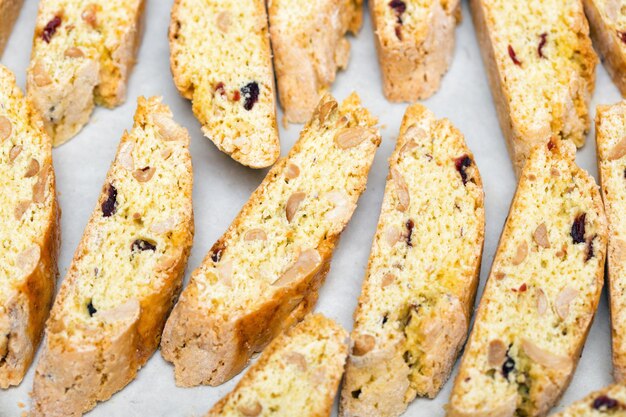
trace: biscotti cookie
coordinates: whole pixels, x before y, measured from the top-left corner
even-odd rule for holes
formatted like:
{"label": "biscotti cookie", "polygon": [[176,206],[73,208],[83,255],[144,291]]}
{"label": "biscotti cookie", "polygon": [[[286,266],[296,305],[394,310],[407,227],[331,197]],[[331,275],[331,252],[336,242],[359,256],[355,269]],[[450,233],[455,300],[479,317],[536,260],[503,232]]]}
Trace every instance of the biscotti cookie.
{"label": "biscotti cookie", "polygon": [[489,416],[544,416],[567,388],[573,374],[599,301],[603,282],[607,237],[607,227],[600,192],[592,177],[575,165],[575,147],[572,142],[555,139],[535,148],[524,166],[478,310],[472,332],[464,353],[447,410],[448,417]]}
{"label": "biscotti cookie", "polygon": [[274,339],[263,353],[259,359],[244,376],[233,391],[215,405],[205,417],[230,416],[234,417],[247,416],[255,417],[272,416],[329,417],[337,390],[343,371],[348,349],[347,342],[347,333],[341,326],[319,314],[307,316],[304,321]]}
{"label": "biscotti cookie", "polygon": [[368,173],[380,140],[377,121],[361,104],[357,95],[353,94],[340,105],[327,93],[288,156],[273,167],[225,233],[213,246],[200,267],[193,272],[190,283],[183,292],[165,327],[161,345],[162,356],[175,365],[176,383],[180,386],[192,386],[200,384],[218,385],[240,372],[254,353],[260,351],[281,331],[298,322],[315,304],[319,290],[329,269],[332,253],[340,234],[351,217],[360,194],[364,191]]}
{"label": "biscotti cookie", "polygon": [[418,104],[408,108],[403,120],[395,150],[390,159],[390,170],[381,212],[352,332],[353,345],[342,390],[340,415],[348,417],[399,416],[416,395],[434,397],[447,379],[457,355],[466,339],[478,281],[484,236],[484,211],[482,183],[477,167],[461,133],[447,120],[437,120],[432,112]]}
{"label": "biscotti cookie", "polygon": [[59,212],[56,197],[50,138],[45,133],[41,120],[16,85],[14,75],[0,64],[0,175],[2,179],[3,197],[0,213],[1,222],[0,239],[3,243],[0,260],[0,388],[7,388],[20,383],[30,365],[41,338],[43,329],[52,301],[57,273],[58,223]]}
{"label": "biscotti cookie", "polygon": [[626,382],[626,220],[624,215],[626,196],[625,182],[626,164],[626,111],[626,102],[623,101],[612,106],[598,106],[596,113],[596,136],[598,163],[602,191],[606,213],[609,224],[608,267],[608,285],[609,289],[612,332],[612,341],[614,376],[617,382]]}
{"label": "biscotti cookie", "polygon": [[37,366],[34,383],[32,416],[60,417],[79,416],[127,385],[158,346],[164,322],[179,292],[193,237],[192,172],[187,131],[173,121],[169,108],[157,97],[146,99],[140,96],[132,130],[124,133],[114,161],[108,173],[99,199],[55,301],[46,329],[46,338],[42,355]]}
{"label": "biscotti cookie", "polygon": [[623,8],[625,4],[620,0],[583,0],[586,15],[589,21],[591,36],[598,52],[603,58],[603,63],[607,71],[623,96],[626,96],[626,10]]}
{"label": "biscotti cookie", "polygon": [[592,393],[583,399],[574,403],[563,411],[552,415],[552,417],[605,417],[608,415],[614,417],[626,417],[626,386],[615,384],[598,391]]}
{"label": "biscotti cookie", "polygon": [[144,5],[143,0],[41,0],[39,5],[32,50],[31,63],[28,69],[27,80],[28,95],[43,118],[44,124],[56,147],[75,135],[87,123],[95,103],[111,108],[124,101],[128,76],[133,65],[140,38],[140,26]]}
{"label": "biscotti cookie", "polygon": [[280,101],[288,121],[296,123],[304,123],[310,118],[320,98],[321,93],[329,88],[335,79],[337,69],[346,69],[349,60],[350,44],[346,37],[348,32],[356,34],[360,28],[362,19],[362,0],[268,0],[268,8],[272,46],[274,54],[274,61]]}
{"label": "biscotti cookie", "polygon": [[23,0],[0,0],[0,57],[4,50],[15,22],[16,21],[23,3]]}
{"label": "biscotti cookie", "polygon": [[589,125],[589,115],[588,104],[595,85],[595,67],[597,60],[590,41],[588,27],[581,0],[470,0],[470,6],[501,127],[506,140],[515,170],[518,176],[533,146],[546,143],[554,136],[571,140],[579,147],[583,145]]}
{"label": "biscotti cookie", "polygon": [[373,0],[369,2],[379,62],[382,74],[383,90],[387,99],[394,102],[405,101],[411,102],[429,97],[439,89],[442,78],[447,71],[454,51],[454,30],[460,18],[460,0],[431,0],[426,2],[414,0]]}
{"label": "biscotti cookie", "polygon": [[192,100],[193,111],[200,122],[205,136],[214,142],[217,147],[240,163],[255,168],[263,168],[272,165],[280,155],[277,125],[274,80],[266,10],[264,0],[176,0],[173,5],[169,32],[171,68],[177,88],[185,98]]}

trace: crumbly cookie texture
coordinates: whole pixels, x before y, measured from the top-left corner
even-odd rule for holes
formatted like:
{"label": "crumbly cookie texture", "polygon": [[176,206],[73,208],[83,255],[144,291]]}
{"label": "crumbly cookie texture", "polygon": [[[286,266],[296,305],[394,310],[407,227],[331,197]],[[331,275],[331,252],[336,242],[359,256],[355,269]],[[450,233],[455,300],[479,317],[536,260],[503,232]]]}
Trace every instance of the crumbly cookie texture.
{"label": "crumbly cookie texture", "polygon": [[175,123],[168,107],[157,97],[146,99],[140,96],[132,130],[124,133],[114,161],[107,175],[102,192],[55,301],[46,329],[46,339],[34,380],[32,417],[80,416],[121,389],[129,383],[158,346],[164,322],[179,292],[193,237],[192,174],[188,135],[185,129]]}
{"label": "crumbly cookie texture", "polygon": [[626,10],[623,6],[623,2],[619,0],[583,0],[585,12],[589,23],[591,36],[598,52],[602,57],[604,66],[623,96],[626,96]]}
{"label": "crumbly cookie texture", "polygon": [[484,238],[484,199],[480,175],[462,135],[447,119],[437,120],[434,114],[420,104],[408,108],[403,120],[395,150],[390,159],[390,169],[380,217],[370,256],[368,270],[355,316],[352,349],[342,390],[340,415],[347,417],[399,416],[417,395],[433,398],[448,378],[453,364],[466,338],[476,291]]}
{"label": "crumbly cookie texture", "polygon": [[44,324],[50,310],[57,274],[57,256],[59,243],[58,210],[50,139],[45,133],[41,119],[16,85],[13,73],[0,64],[0,159],[0,175],[3,192],[3,203],[0,207],[0,217],[4,226],[0,230],[0,239],[3,243],[0,253],[0,389],[20,384],[32,361],[42,335]]}
{"label": "crumbly cookie texture", "polygon": [[626,219],[623,214],[626,209],[626,138],[626,101],[610,106],[598,106],[596,113],[596,137],[599,172],[606,213],[609,225],[608,264],[608,278],[612,332],[612,342],[614,375],[616,382],[626,383]]}
{"label": "crumbly cookie texture", "polygon": [[233,391],[215,405],[205,417],[232,416],[264,417],[262,416],[283,417],[301,416],[306,417],[330,417],[335,396],[343,371],[348,349],[348,334],[341,326],[319,314],[309,315],[299,324],[274,339],[265,350],[259,359],[244,376]]}
{"label": "crumbly cookie texture", "polygon": [[272,46],[274,54],[274,61],[280,102],[288,122],[303,123],[310,118],[319,101],[321,94],[331,86],[335,79],[337,70],[346,68],[349,60],[350,44],[346,37],[348,32],[356,34],[361,27],[362,19],[362,0],[268,0],[268,8]]}
{"label": "crumbly cookie texture", "polygon": [[231,378],[243,369],[253,353],[261,351],[277,334],[301,320],[314,307],[319,290],[329,269],[332,253],[339,236],[351,217],[359,197],[365,188],[368,173],[381,140],[375,119],[361,104],[357,95],[353,94],[340,105],[328,94],[323,96],[317,109],[287,157],[279,161],[270,171],[223,236],[215,243],[200,267],[193,272],[190,283],[184,291],[165,327],[161,347],[162,356],[175,365],[176,383],[180,386],[192,386],[200,384],[218,385]]}
{"label": "crumbly cookie texture", "polygon": [[22,7],[23,0],[0,0],[0,57],[7,43],[13,27],[16,20]]}
{"label": "crumbly cookie texture", "polygon": [[279,158],[280,150],[276,116],[274,77],[266,11],[264,0],[176,0],[173,7],[169,34],[170,46],[170,60],[176,86],[183,96],[191,100],[194,113],[202,125],[203,132],[218,148],[240,163],[255,168],[263,168],[271,165]]}
{"label": "crumbly cookie texture", "polygon": [[583,399],[574,403],[563,411],[552,415],[552,417],[604,417],[608,416],[621,417],[626,416],[626,385],[615,384],[598,391],[592,393]]}
{"label": "crumbly cookie texture", "polygon": [[144,7],[144,0],[42,0],[39,4],[34,36],[31,60],[27,75],[27,94],[42,117],[46,130],[52,139],[54,147],[60,145],[76,135],[88,121],[95,103],[111,108],[124,101],[126,93],[126,83],[133,65],[141,34],[140,26]]}
{"label": "crumbly cookie texture", "polygon": [[584,144],[590,121],[588,105],[595,85],[595,68],[597,61],[589,36],[589,29],[580,0],[470,0],[470,6],[498,115],[515,170],[518,176],[533,147],[546,143],[554,136],[572,141],[578,148]]}
{"label": "crumbly cookie texture", "polygon": [[375,39],[382,76],[384,94],[388,100],[396,102],[405,101],[412,102],[430,97],[439,89],[441,81],[451,62],[455,43],[454,31],[461,17],[460,0],[373,0],[369,2],[375,35]]}
{"label": "crumbly cookie texture", "polygon": [[525,164],[476,317],[475,323],[460,366],[447,409],[448,417],[491,416],[545,416],[566,389],[573,374],[599,301],[603,282],[607,237],[607,225],[599,190],[592,177],[575,165],[575,147],[572,142],[553,139],[548,144],[536,147]]}

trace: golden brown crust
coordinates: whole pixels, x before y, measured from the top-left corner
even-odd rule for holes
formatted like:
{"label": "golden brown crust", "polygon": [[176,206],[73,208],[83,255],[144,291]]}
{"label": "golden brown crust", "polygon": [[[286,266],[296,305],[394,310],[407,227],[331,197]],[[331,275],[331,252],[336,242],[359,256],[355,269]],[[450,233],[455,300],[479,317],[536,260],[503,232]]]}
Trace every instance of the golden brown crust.
{"label": "golden brown crust", "polygon": [[[118,147],[116,162],[111,166],[100,197],[56,300],[46,328],[46,342],[36,370],[34,383],[32,416],[80,416],[95,406],[98,401],[104,401],[128,384],[157,348],[165,321],[179,293],[193,238],[194,231],[191,198],[191,180],[185,182],[185,187],[181,192],[188,200],[181,209],[183,214],[174,231],[173,251],[166,253],[170,262],[162,266],[158,262],[152,271],[159,281],[159,286],[140,299],[134,298],[103,312],[101,327],[91,327],[87,324],[79,323],[74,331],[83,336],[80,344],[70,338],[66,323],[64,305],[80,280],[79,266],[81,259],[89,254],[90,236],[96,232],[96,222],[103,214],[101,207],[108,197],[109,186],[117,169],[121,169],[120,155],[126,141],[124,137]],[[146,99],[140,96],[135,121],[135,128],[151,122],[158,126],[157,120],[169,120],[167,135],[163,128],[157,130],[161,136],[160,140],[182,142],[186,150],[182,151],[185,173],[191,177],[192,172],[190,156],[187,149],[189,138],[185,130],[174,123],[168,108],[158,98]]]}
{"label": "golden brown crust", "polygon": [[21,9],[24,0],[0,0],[0,55],[1,57],[7,43],[13,27]]}

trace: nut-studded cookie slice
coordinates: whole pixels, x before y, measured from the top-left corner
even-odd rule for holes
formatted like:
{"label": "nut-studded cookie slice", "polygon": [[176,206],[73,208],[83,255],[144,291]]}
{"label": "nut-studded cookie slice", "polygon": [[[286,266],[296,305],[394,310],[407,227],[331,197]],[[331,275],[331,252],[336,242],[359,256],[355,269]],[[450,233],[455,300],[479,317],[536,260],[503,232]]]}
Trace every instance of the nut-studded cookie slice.
{"label": "nut-studded cookie slice", "polygon": [[367,274],[355,316],[355,323],[352,335],[353,345],[342,390],[340,416],[399,416],[416,395],[434,397],[447,379],[457,355],[466,339],[477,285],[484,238],[484,212],[482,182],[477,167],[461,133],[447,120],[437,120],[432,112],[417,103],[408,108],[401,127],[396,149],[390,159],[390,171],[377,230],[372,247]]}
{"label": "nut-studded cookie slice", "polygon": [[141,34],[140,26],[144,5],[144,0],[42,0],[39,4],[34,36],[31,60],[27,76],[28,95],[43,118],[44,125],[55,146],[62,144],[77,134],[88,121],[95,103],[111,108],[125,101],[126,83],[133,65]]}
{"label": "nut-studded cookie slice", "polygon": [[259,359],[244,376],[233,391],[215,405],[206,417],[274,416],[329,417],[341,377],[348,349],[347,342],[347,333],[341,326],[319,314],[307,316],[304,321],[275,338],[263,353]]}
{"label": "nut-studded cookie slice", "polygon": [[608,264],[608,283],[609,287],[614,375],[616,381],[624,383],[626,378],[626,219],[624,215],[626,206],[626,103],[623,101],[611,106],[598,106],[596,114],[596,137],[599,172],[606,213],[609,225]]}
{"label": "nut-studded cookie slice", "polygon": [[590,122],[588,106],[595,83],[595,67],[597,59],[589,37],[589,29],[581,0],[469,0],[475,26],[501,127],[505,136],[515,171],[519,175],[526,159],[535,146],[545,144],[554,136],[570,140],[579,147],[583,145]]}
{"label": "nut-studded cookie slice", "polygon": [[621,417],[626,416],[626,386],[619,384],[615,384],[590,394],[585,398],[574,403],[561,412],[552,415],[552,417],[603,417],[610,416]]}
{"label": "nut-studded cookie slice", "polygon": [[169,33],[171,66],[176,86],[183,96],[192,101],[193,112],[202,125],[203,132],[218,148],[242,164],[255,168],[263,168],[271,165],[279,158],[280,150],[276,118],[275,89],[267,17],[264,0],[176,0],[173,6]]}
{"label": "nut-studded cookie slice", "polygon": [[95,406],[96,402],[105,400],[129,383],[158,346],[164,322],[179,291],[193,236],[192,187],[192,172],[187,131],[173,121],[169,108],[156,97],[148,99],[140,97],[132,131],[124,133],[114,161],[107,175],[103,190],[56,299],[46,329],[46,342],[35,374],[32,416],[79,416]]}
{"label": "nut-studded cookie slice", "polygon": [[274,61],[280,101],[288,122],[303,123],[310,118],[319,100],[321,92],[328,89],[334,82],[337,70],[346,68],[349,60],[350,44],[346,37],[348,32],[356,34],[360,28],[362,19],[362,0],[268,0],[268,8],[272,46],[274,54]]}
{"label": "nut-studded cookie slice", "polygon": [[455,41],[454,31],[461,17],[460,0],[451,1],[433,0],[424,2],[415,0],[373,0],[369,2],[375,35],[376,44],[383,82],[383,91],[388,100],[413,102],[419,99],[426,99],[437,91],[452,59]]}
{"label": "nut-studded cookie slice", "polygon": [[0,0],[0,57],[7,43],[13,27],[16,20],[22,7],[23,0]]}
{"label": "nut-studded cookie slice", "polygon": [[27,371],[39,343],[52,301],[57,273],[58,231],[58,208],[55,189],[55,178],[52,163],[51,141],[44,131],[41,120],[16,85],[14,75],[0,64],[0,159],[0,176],[2,183],[2,203],[0,207],[0,239],[3,243],[0,252],[0,389],[19,384]]}
{"label": "nut-studded cookie slice", "polygon": [[281,331],[298,322],[315,304],[319,290],[329,269],[332,253],[340,234],[353,214],[358,199],[365,188],[368,173],[381,140],[375,118],[362,106],[355,93],[340,105],[328,94],[323,96],[316,111],[287,157],[279,161],[270,171],[225,233],[214,245],[199,268],[193,272],[189,286],[184,290],[165,327],[161,347],[164,358],[174,363],[176,383],[182,387],[202,384],[219,385],[243,369],[254,352],[260,351]]}
{"label": "nut-studded cookie slice", "polygon": [[566,389],[573,374],[599,301],[602,288],[607,239],[607,225],[599,190],[592,177],[575,165],[575,147],[571,142],[555,139],[534,149],[523,170],[498,247],[487,284],[479,306],[474,326],[463,356],[447,410],[447,416],[544,416]]}

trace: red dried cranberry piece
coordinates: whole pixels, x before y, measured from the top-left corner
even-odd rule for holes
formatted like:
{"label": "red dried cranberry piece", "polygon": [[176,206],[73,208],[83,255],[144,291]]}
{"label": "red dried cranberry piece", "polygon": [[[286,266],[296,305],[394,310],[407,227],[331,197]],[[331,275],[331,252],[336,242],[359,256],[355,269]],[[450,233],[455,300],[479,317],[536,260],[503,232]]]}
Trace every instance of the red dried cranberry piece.
{"label": "red dried cranberry piece", "polygon": [[406,223],[407,233],[406,241],[408,246],[410,247],[414,246],[412,244],[412,235],[414,227],[414,223],[413,220],[409,219]]}
{"label": "red dried cranberry piece", "polygon": [[593,401],[592,405],[593,409],[600,410],[611,410],[616,408],[620,405],[618,401],[605,395],[603,395],[598,397]]}
{"label": "red dried cranberry piece", "polygon": [[91,318],[97,311],[97,310],[93,305],[92,301],[91,299],[87,305],[87,309],[90,316]]}
{"label": "red dried cranberry piece", "polygon": [[390,8],[392,8],[395,12],[399,19],[401,16],[406,10],[406,3],[402,0],[391,0],[388,4]]}
{"label": "red dried cranberry piece", "polygon": [[57,15],[49,21],[44,28],[41,36],[43,40],[47,43],[49,43],[52,37],[56,32],[62,21],[60,16]]}
{"label": "red dried cranberry piece", "polygon": [[253,81],[244,86],[240,89],[242,94],[244,98],[244,108],[248,111],[252,109],[254,105],[258,100],[260,90],[257,82]]}
{"label": "red dried cranberry piece", "polygon": [[543,49],[547,42],[547,33],[542,33],[540,36],[540,41],[538,47],[538,54],[541,58],[545,58],[544,54],[543,53]]}
{"label": "red dried cranberry piece", "polygon": [[141,239],[137,239],[132,243],[131,248],[132,251],[148,251],[146,250],[155,251],[156,249],[156,244],[146,240]]}
{"label": "red dried cranberry piece", "polygon": [[117,194],[117,189],[110,183],[107,191],[108,195],[106,200],[102,203],[101,208],[103,213],[103,217],[109,217],[115,214],[117,206],[117,200],[116,202]]}
{"label": "red dried cranberry piece", "polygon": [[572,225],[570,233],[574,243],[575,244],[581,243],[585,242],[585,225],[586,213],[582,213],[577,216],[574,221]]}
{"label": "red dried cranberry piece", "polygon": [[547,149],[551,151],[556,145],[554,141],[552,140],[554,139],[550,139],[547,144]]}
{"label": "red dried cranberry piece", "polygon": [[618,38],[624,43],[626,44],[626,31],[619,31],[618,29],[617,34]]}
{"label": "red dried cranberry piece", "polygon": [[467,155],[464,155],[460,157],[455,159],[455,166],[457,170],[461,176],[463,184],[466,185],[468,178],[466,170],[467,167],[471,166],[472,162],[471,158]]}
{"label": "red dried cranberry piece", "polygon": [[593,258],[595,254],[594,253],[593,242],[597,236],[597,234],[595,234],[592,238],[587,241],[587,252],[586,256],[585,261],[586,262]]}
{"label": "red dried cranberry piece", "polygon": [[225,87],[223,82],[220,82],[215,85],[214,90],[221,95],[225,95]]}
{"label": "red dried cranberry piece", "polygon": [[521,292],[526,292],[527,290],[527,285],[528,284],[524,283],[519,287],[518,291]]}
{"label": "red dried cranberry piece", "polygon": [[233,93],[233,97],[232,98],[235,102],[239,101],[241,96],[239,91],[237,90],[236,89]]}
{"label": "red dried cranberry piece", "polygon": [[511,59],[515,65],[521,66],[521,61],[518,60],[516,55],[515,51],[511,45],[508,45],[508,53]]}
{"label": "red dried cranberry piece", "polygon": [[505,379],[508,379],[508,377],[511,372],[515,371],[516,364],[514,360],[509,354],[510,346],[506,354],[506,359],[503,364],[502,367],[502,373]]}
{"label": "red dried cranberry piece", "polygon": [[402,33],[402,25],[400,24],[396,24],[394,29],[396,37],[400,40],[404,39],[403,38]]}
{"label": "red dried cranberry piece", "polygon": [[225,248],[222,244],[222,243],[218,241],[218,242],[214,244],[210,251],[211,255],[211,259],[216,263],[220,261],[221,259],[222,254]]}

